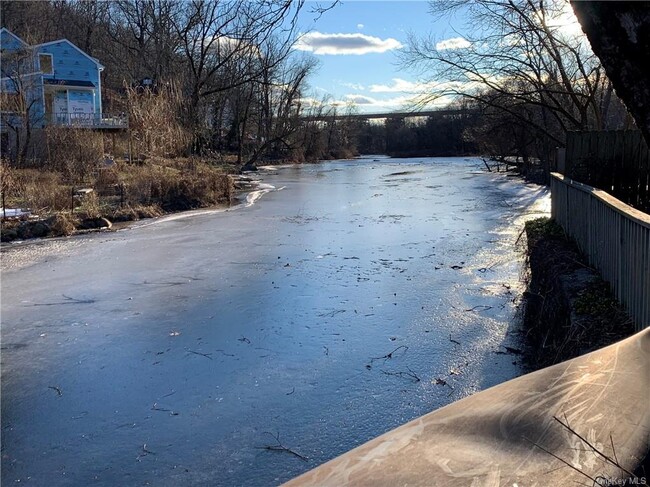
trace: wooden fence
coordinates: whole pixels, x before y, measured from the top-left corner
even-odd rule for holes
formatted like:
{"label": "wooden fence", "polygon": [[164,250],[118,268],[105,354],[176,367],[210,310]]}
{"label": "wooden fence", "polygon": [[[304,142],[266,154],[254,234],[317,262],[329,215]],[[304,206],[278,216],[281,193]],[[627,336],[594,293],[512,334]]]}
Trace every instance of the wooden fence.
{"label": "wooden fence", "polygon": [[552,216],[578,244],[592,266],[598,269],[603,277],[610,285],[617,298],[625,307],[636,323],[638,330],[650,326],[650,216],[625,204],[603,191],[575,181],[559,173],[551,173]]}
{"label": "wooden fence", "polygon": [[632,130],[620,131],[584,131],[568,132],[566,148],[562,162],[558,161],[557,171],[572,179],[602,189],[625,203],[650,214],[650,151],[640,131]]}

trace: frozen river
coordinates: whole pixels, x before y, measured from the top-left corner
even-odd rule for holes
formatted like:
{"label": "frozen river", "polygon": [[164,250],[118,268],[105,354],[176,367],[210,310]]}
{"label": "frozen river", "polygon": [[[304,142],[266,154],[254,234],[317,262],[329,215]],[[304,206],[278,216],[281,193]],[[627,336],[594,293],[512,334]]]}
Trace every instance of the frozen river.
{"label": "frozen river", "polygon": [[[525,220],[548,212],[547,190],[498,174],[482,172],[480,160],[459,158],[401,159],[372,158],[261,170],[265,191],[249,196],[250,203],[228,211],[209,211],[159,219],[127,230],[4,248],[2,258],[2,483],[44,486],[85,485],[157,486],[272,485],[285,481],[417,416],[520,374],[519,358],[504,347],[518,348],[516,306],[521,290],[522,253],[514,247]],[[298,454],[264,448],[278,443]]]}

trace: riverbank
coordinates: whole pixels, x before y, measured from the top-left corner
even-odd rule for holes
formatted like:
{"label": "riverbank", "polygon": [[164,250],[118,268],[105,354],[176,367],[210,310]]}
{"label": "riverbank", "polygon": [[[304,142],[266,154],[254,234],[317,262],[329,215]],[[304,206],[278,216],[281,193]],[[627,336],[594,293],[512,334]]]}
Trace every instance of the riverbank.
{"label": "riverbank", "polygon": [[546,217],[526,222],[525,229],[527,244],[527,259],[529,267],[529,284],[524,296],[523,326],[527,344],[526,362],[529,369],[535,370],[577,357],[616,342],[634,334],[635,330],[633,321],[612,294],[607,283],[603,281],[598,272],[589,266],[574,241],[570,240],[558,224]]}
{"label": "riverbank", "polygon": [[5,242],[35,238],[67,236],[77,233],[110,228],[112,223],[134,221],[192,209],[230,205],[235,196],[235,182],[237,177],[229,164],[202,159],[178,159],[152,158],[141,164],[129,164],[123,161],[114,161],[89,173],[79,182],[72,184],[64,177],[63,173],[42,168],[17,168],[3,167],[4,201],[8,207],[30,209],[18,212],[19,217],[2,219],[1,240]]}
{"label": "riverbank", "polygon": [[[227,208],[237,203],[237,199],[256,186],[255,178],[250,176],[258,170],[258,166],[239,167],[233,155],[221,155],[219,159],[193,158],[167,158],[155,157],[133,164],[122,161],[112,161],[110,166],[100,167],[76,184],[70,184],[63,173],[42,168],[12,168],[6,165],[2,167],[2,176],[5,189],[5,203],[8,207],[5,219],[1,208],[0,242],[22,241],[38,238],[53,238],[126,227],[132,222],[198,209]],[[259,167],[281,167],[299,162],[275,159],[259,161]]]}

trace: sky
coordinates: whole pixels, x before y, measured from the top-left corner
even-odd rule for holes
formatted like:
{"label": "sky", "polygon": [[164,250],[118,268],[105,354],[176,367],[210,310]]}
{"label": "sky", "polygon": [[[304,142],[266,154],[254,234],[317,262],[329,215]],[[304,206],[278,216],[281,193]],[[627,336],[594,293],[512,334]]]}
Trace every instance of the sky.
{"label": "sky", "polygon": [[[309,80],[311,93],[306,98],[320,100],[329,96],[335,105],[344,107],[353,102],[356,113],[383,113],[410,109],[425,80],[418,79],[416,73],[408,71],[399,65],[397,54],[399,50],[407,45],[408,34],[412,33],[419,37],[430,36],[435,40],[437,49],[461,49],[470,45],[463,37],[463,32],[469,31],[468,18],[462,9],[451,17],[437,18],[430,13],[428,0],[342,0],[335,7],[319,16],[312,11],[317,5],[326,6],[332,4],[333,0],[308,1],[300,14],[299,29],[302,35],[295,48],[299,51],[309,53],[318,59],[319,67]],[[571,35],[581,34],[581,29],[567,0],[560,16],[550,20]],[[439,99],[436,104],[447,104],[450,99]]]}
{"label": "sky", "polygon": [[341,106],[354,102],[357,113],[380,113],[408,109],[409,103],[417,89],[417,77],[399,66],[397,53],[401,47],[406,46],[409,31],[418,35],[432,34],[437,41],[453,46],[460,41],[458,31],[462,30],[465,19],[459,16],[437,21],[429,12],[429,2],[421,0],[382,1],[372,0],[344,0],[318,18],[313,9],[317,4],[328,5],[328,0],[307,3],[300,16],[300,31],[303,35],[295,48],[315,56],[319,62],[319,67],[309,80],[311,97],[318,99],[329,96]]}

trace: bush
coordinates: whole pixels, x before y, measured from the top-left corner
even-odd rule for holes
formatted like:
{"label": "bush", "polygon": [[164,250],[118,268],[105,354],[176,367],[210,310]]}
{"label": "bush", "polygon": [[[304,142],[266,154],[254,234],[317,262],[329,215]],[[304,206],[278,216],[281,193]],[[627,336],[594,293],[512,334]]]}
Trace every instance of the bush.
{"label": "bush", "polygon": [[50,229],[50,236],[68,236],[73,234],[79,221],[77,217],[67,212],[61,212],[63,213],[58,213],[48,219],[46,222]]}
{"label": "bush", "polygon": [[14,188],[11,199],[7,202],[7,207],[30,208],[37,214],[48,214],[57,211],[69,209],[71,204],[71,187],[64,183],[61,173],[46,170],[30,169],[21,169],[13,171],[13,180]]}
{"label": "bush", "polygon": [[230,203],[234,191],[231,178],[205,163],[201,161],[183,159],[170,161],[153,158],[151,164],[144,166],[127,166],[122,173],[122,179],[125,189],[125,200],[131,205],[145,205],[158,204],[164,211],[176,211]]}
{"label": "bush", "polygon": [[70,181],[80,182],[85,181],[93,175],[103,158],[104,150],[103,138],[102,134],[88,130],[76,128],[72,129],[64,127],[50,126],[46,129],[47,158],[49,166],[59,172]]}

